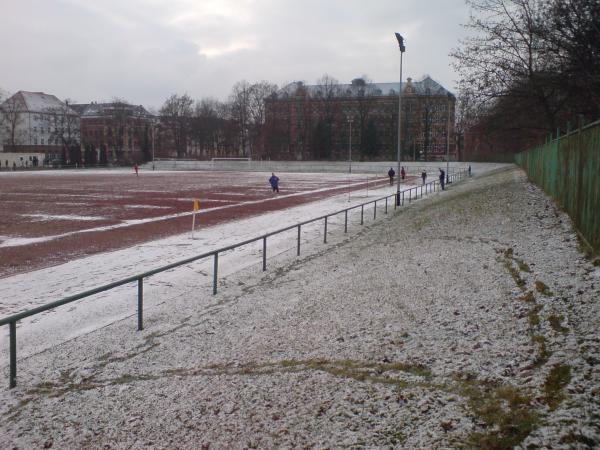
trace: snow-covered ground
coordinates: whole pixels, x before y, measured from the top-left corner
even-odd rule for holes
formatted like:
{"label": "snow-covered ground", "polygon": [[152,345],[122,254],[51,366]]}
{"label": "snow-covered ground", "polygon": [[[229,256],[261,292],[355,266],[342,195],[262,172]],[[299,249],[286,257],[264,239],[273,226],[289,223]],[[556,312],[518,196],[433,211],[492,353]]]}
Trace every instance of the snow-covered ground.
{"label": "snow-covered ground", "polygon": [[[386,216],[379,210],[375,222],[367,209],[363,228],[358,215],[352,216],[350,233],[343,234],[343,216],[328,225],[328,244],[322,244],[322,223],[303,231],[302,256],[295,258],[295,231],[269,242],[268,272],[261,272],[261,243],[220,258],[220,291],[211,296],[212,261],[196,263],[150,278],[145,285],[145,331],[135,332],[136,286],[124,287],[22,322],[17,332],[19,349],[19,386],[0,391],[0,447],[111,448],[267,448],[284,447],[511,448],[521,442],[522,448],[592,448],[599,445],[600,383],[600,270],[580,255],[570,220],[516,168],[469,179]],[[346,196],[209,229],[200,229],[193,241],[187,234],[39,271],[1,280],[0,293],[5,314],[250,237],[348,206]],[[7,362],[7,340],[4,332],[2,358]]]}
{"label": "snow-covered ground", "polygon": [[[275,230],[395,193],[395,187],[385,186],[377,189],[370,188],[334,196],[325,200],[207,228],[202,227],[202,214],[211,210],[203,209],[197,216],[196,229],[192,240],[191,232],[133,246],[129,248],[79,259],[60,265],[0,279],[0,316],[4,317],[121,279],[181,260],[250,239]],[[18,322],[19,358],[38,353],[59,343],[136,313],[137,284],[132,283]],[[194,286],[208,296],[212,295],[212,259],[206,259],[148,278],[144,285],[145,310],[150,310],[170,296],[176,296]],[[219,276],[226,276],[248,266],[262,267],[262,241],[219,255]],[[268,238],[268,257],[286,252],[293,256],[296,249],[296,230]],[[303,252],[323,241],[323,222],[303,226],[301,244]],[[0,366],[8,360],[8,330],[5,326],[0,332]],[[61,237],[50,235],[38,238],[14,238],[5,240],[1,245],[8,246],[19,245]],[[344,214],[328,219],[328,234],[343,232]],[[115,225],[96,227],[91,230],[125,227],[144,221],[149,222],[165,219],[161,216],[140,220],[128,220]],[[350,232],[360,225],[360,209],[349,213]],[[373,205],[367,205],[364,212],[364,221],[372,221]],[[359,182],[364,183],[364,178],[356,174],[348,185]],[[385,203],[379,203],[378,214],[384,215]],[[306,192],[283,194],[279,197],[300,195]],[[403,184],[403,190],[420,184]],[[191,216],[187,212],[167,217]],[[90,228],[65,234],[89,232]],[[212,209],[233,207],[227,204]],[[393,206],[391,199],[387,207],[391,210]],[[326,179],[332,175],[322,174]]]}

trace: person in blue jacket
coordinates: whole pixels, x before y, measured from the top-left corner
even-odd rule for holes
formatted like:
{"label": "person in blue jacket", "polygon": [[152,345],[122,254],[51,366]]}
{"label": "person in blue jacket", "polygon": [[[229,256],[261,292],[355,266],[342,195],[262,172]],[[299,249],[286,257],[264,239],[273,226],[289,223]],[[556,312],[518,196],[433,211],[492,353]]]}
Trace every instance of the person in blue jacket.
{"label": "person in blue jacket", "polygon": [[279,186],[278,188],[279,179],[273,172],[272,175],[269,179],[269,182],[271,185],[273,192],[275,192],[279,193]]}

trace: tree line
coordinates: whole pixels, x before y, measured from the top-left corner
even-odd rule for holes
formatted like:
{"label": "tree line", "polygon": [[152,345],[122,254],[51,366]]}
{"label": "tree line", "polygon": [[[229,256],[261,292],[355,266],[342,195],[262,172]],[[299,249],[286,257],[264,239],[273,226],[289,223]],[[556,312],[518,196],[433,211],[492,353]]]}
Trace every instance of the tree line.
{"label": "tree line", "polygon": [[475,131],[490,149],[497,152],[510,152],[519,151],[537,143],[560,130],[566,131],[586,122],[600,119],[600,0],[465,0],[471,8],[471,17],[466,26],[467,36],[452,53],[455,68],[459,74],[459,103],[457,113],[457,131],[461,133]]}
{"label": "tree line", "polygon": [[[174,148],[178,157],[191,156],[220,156],[219,152],[226,152],[236,149],[239,156],[251,157],[265,122],[264,99],[277,91],[277,85],[266,81],[252,83],[242,80],[234,85],[227,101],[222,101],[212,98],[205,98],[195,101],[187,94],[180,95],[174,94],[167,99],[159,111],[160,124]],[[190,151],[200,153],[188,155]],[[191,151],[188,143],[193,142]]]}

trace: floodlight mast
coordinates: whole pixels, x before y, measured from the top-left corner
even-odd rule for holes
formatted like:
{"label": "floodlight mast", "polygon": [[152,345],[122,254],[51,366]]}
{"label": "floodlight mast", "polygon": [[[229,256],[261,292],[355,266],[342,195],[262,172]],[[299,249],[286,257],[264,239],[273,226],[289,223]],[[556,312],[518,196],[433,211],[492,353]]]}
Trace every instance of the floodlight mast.
{"label": "floodlight mast", "polygon": [[450,112],[451,102],[452,98],[452,94],[448,92],[447,96],[448,100],[447,113],[448,114],[447,121],[447,127],[446,158],[447,162],[446,177],[446,184],[450,183],[449,182],[449,171],[450,151],[449,153],[450,145],[450,138],[451,126],[450,117],[451,119]]}
{"label": "floodlight mast", "polygon": [[397,184],[396,205],[400,207],[400,194],[401,172],[401,107],[402,85],[402,56],[406,49],[404,43],[404,38],[400,34],[396,32],[395,35],[399,45],[400,55],[400,69],[399,90],[398,97],[399,95],[398,108],[398,131],[397,154],[398,167],[397,174]]}

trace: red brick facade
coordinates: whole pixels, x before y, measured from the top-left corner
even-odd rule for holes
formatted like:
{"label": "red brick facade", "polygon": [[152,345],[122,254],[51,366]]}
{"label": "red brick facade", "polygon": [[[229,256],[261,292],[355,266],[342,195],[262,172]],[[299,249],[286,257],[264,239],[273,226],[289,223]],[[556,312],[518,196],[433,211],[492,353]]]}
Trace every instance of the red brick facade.
{"label": "red brick facade", "polygon": [[[348,119],[352,119],[352,160],[395,160],[397,152],[398,108],[398,93],[392,87],[393,83],[381,84],[363,84],[358,90],[355,84],[338,86],[337,95],[326,98],[319,94],[319,86],[291,85],[266,101],[266,121],[264,131],[264,151],[259,157],[280,160],[309,160],[313,159],[348,160],[350,141],[350,126]],[[447,130],[450,123],[450,159],[456,159],[454,136],[455,97],[430,78],[418,82],[413,82],[410,78],[403,84],[401,136],[402,160],[425,160],[432,161],[445,159],[447,148]]]}
{"label": "red brick facade", "polygon": [[96,164],[128,164],[145,161],[151,159],[151,148],[153,116],[142,107],[123,103],[93,103],[84,105],[72,105],[81,113],[81,146],[83,163],[87,165]]}

